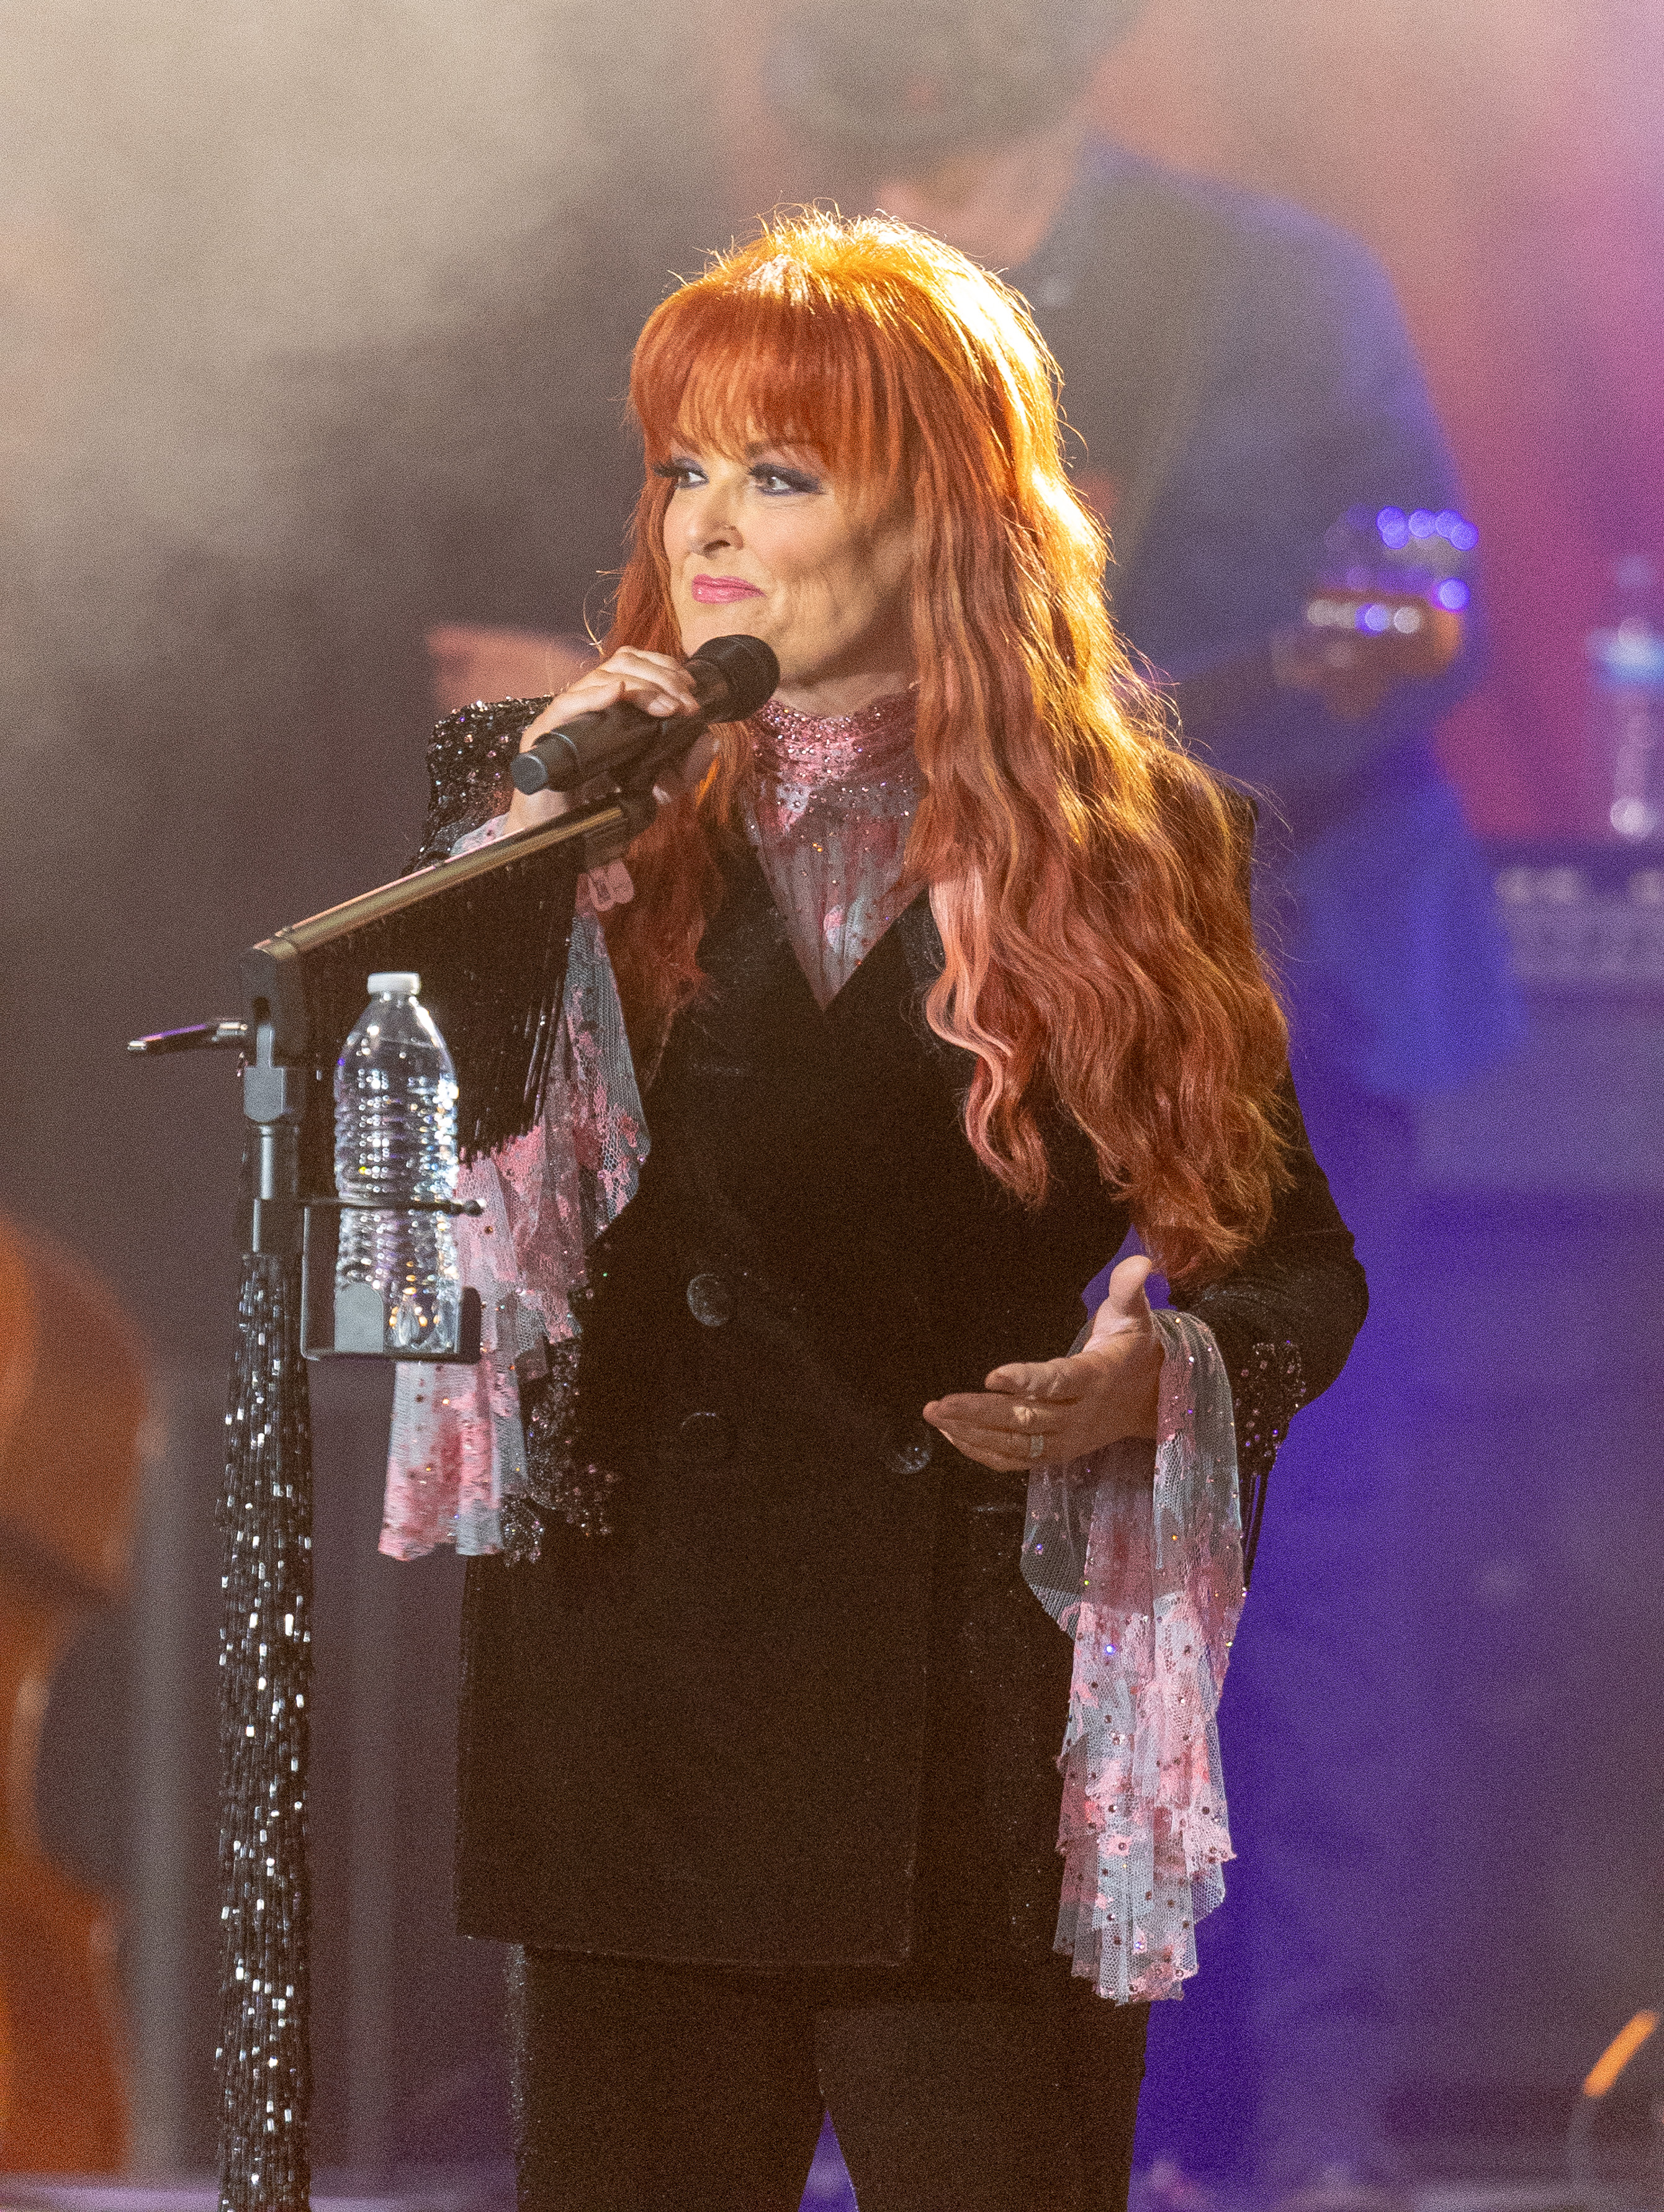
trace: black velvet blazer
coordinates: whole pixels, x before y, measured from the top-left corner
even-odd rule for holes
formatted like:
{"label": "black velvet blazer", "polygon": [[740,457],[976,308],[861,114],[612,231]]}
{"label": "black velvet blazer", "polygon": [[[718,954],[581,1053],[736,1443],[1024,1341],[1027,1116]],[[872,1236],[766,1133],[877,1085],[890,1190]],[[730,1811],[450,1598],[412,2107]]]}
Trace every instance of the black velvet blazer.
{"label": "black velvet blazer", "polygon": [[[612,1532],[588,1534],[548,1512],[537,1563],[471,1562],[467,1583],[460,1764],[460,1917],[467,1933],[599,1954],[755,1966],[905,1965],[921,1943],[920,1874],[937,1846],[977,1859],[990,1925],[1023,1923],[1048,1948],[1070,1646],[1020,1580],[1023,1484],[967,1462],[920,1421],[922,1404],[1008,1360],[1066,1350],[1082,1323],[1081,1291],[1123,1242],[1129,1219],[1072,1127],[1048,1130],[1054,1184],[1042,1209],[1023,1210],[977,1162],[960,1121],[966,1064],[928,1030],[920,1003],[943,957],[926,899],[910,906],[824,1012],[807,988],[755,856],[737,840],[723,854],[726,893],[701,948],[711,991],[677,1019],[644,1102],[652,1146],[637,1195],[596,1245],[565,1443],[575,1466],[604,1471]],[[1338,1372],[1365,1310],[1362,1271],[1303,1133],[1271,1229],[1232,1275],[1187,1301],[1214,1329],[1233,1377],[1248,1522],[1286,1419]],[[501,802],[501,774],[535,702],[453,716],[438,732],[427,860]]]}

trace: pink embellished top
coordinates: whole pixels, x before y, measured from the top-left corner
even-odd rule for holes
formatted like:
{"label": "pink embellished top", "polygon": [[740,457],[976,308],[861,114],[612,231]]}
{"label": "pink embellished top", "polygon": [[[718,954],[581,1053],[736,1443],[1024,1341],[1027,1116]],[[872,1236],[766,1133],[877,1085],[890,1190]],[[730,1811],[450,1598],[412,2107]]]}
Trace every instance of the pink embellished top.
{"label": "pink embellished top", "polygon": [[746,825],[801,966],[818,1002],[823,1008],[884,935],[911,895],[903,873],[906,844],[920,792],[913,741],[915,702],[911,691],[890,695],[849,715],[814,720],[771,700],[754,719],[756,781],[745,804]]}

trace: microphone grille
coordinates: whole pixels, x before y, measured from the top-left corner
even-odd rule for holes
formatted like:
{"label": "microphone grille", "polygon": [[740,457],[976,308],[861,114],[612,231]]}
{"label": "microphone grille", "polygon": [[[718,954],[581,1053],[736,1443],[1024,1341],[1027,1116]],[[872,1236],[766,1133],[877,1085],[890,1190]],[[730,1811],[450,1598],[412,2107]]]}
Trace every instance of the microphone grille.
{"label": "microphone grille", "polygon": [[714,718],[739,720],[751,714],[772,696],[780,681],[780,669],[775,653],[764,641],[749,635],[738,634],[717,638],[702,646],[689,663],[713,668],[720,677],[723,687],[721,697],[709,702]]}

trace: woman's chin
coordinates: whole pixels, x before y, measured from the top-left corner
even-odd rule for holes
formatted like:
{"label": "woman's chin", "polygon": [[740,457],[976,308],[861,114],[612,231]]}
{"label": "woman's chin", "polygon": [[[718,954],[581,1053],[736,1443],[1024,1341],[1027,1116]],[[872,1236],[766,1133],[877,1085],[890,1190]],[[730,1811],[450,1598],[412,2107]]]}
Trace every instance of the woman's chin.
{"label": "woman's chin", "polygon": [[684,657],[689,657],[714,639],[736,635],[760,635],[767,641],[768,635],[763,599],[759,596],[714,605],[690,604],[678,610],[678,621]]}

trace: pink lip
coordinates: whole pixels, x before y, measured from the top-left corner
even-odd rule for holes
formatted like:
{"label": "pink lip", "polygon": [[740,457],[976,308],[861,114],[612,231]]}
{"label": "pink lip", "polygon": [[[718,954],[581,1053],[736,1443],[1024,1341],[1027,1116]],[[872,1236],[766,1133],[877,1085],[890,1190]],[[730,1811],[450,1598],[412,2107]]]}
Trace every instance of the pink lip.
{"label": "pink lip", "polygon": [[721,605],[763,595],[759,588],[737,578],[701,574],[692,579],[690,587],[691,596],[698,604]]}

